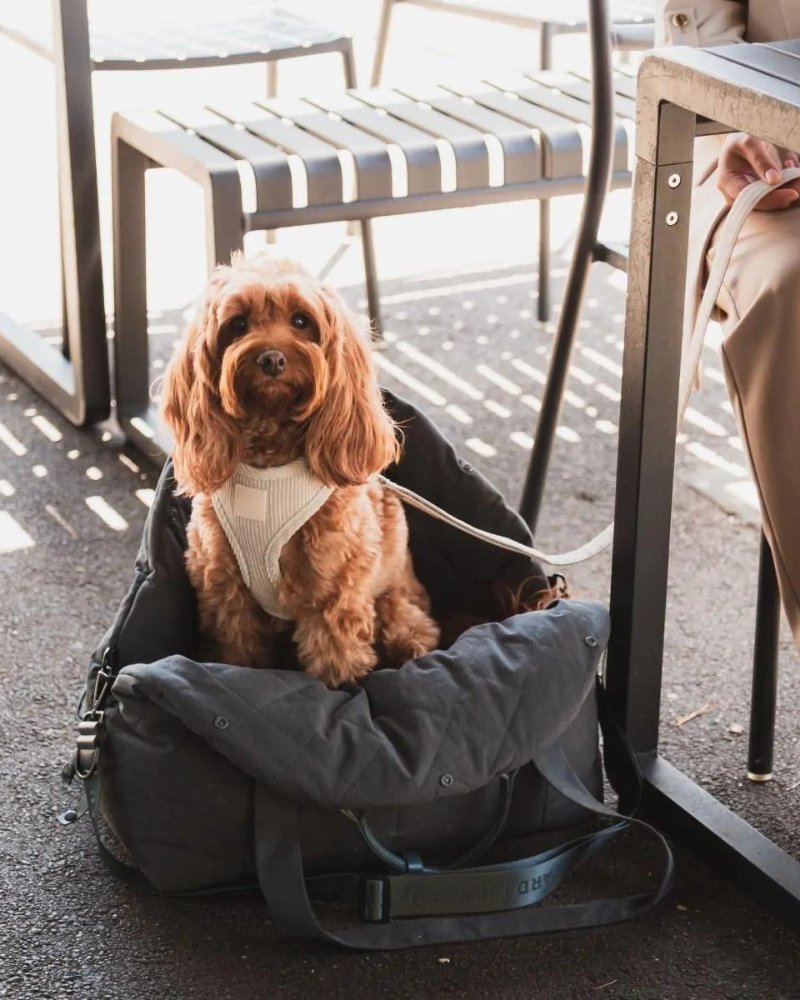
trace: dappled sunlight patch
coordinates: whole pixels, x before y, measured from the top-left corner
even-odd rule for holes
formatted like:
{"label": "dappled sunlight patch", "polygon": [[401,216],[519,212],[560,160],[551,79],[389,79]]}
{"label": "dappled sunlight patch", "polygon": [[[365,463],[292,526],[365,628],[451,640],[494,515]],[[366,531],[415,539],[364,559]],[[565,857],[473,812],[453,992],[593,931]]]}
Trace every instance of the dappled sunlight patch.
{"label": "dappled sunlight patch", "polygon": [[111,529],[117,531],[123,531],[128,529],[128,522],[100,495],[85,497],[86,506],[94,513]]}
{"label": "dappled sunlight patch", "polygon": [[41,414],[32,417],[31,423],[46,437],[52,442],[56,443],[62,440],[63,436],[60,430],[54,424]]}
{"label": "dappled sunlight patch", "polygon": [[14,436],[8,428],[2,423],[0,423],[0,442],[16,456],[19,457],[24,456],[27,452],[26,446]]}
{"label": "dappled sunlight patch", "polygon": [[466,446],[483,457],[488,458],[493,457],[497,454],[497,450],[491,445],[479,438],[470,438],[465,441]]}
{"label": "dappled sunlight patch", "polygon": [[0,511],[0,554],[8,553],[22,550],[33,547],[35,543],[33,539],[12,516],[8,511]]}

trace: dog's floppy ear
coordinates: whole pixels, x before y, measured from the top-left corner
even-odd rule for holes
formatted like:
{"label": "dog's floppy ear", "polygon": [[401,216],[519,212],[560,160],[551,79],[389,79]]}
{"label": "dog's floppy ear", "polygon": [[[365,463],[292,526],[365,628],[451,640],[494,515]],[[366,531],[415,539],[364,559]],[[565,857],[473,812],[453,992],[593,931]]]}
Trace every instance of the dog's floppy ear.
{"label": "dog's floppy ear", "polygon": [[305,444],[306,456],[311,472],[328,485],[361,485],[371,476],[385,468],[398,458],[400,449],[396,427],[384,407],[366,337],[359,329],[357,321],[337,294],[326,288],[322,295],[324,319],[320,333],[328,364],[329,382],[323,400],[310,419]]}
{"label": "dog's floppy ear", "polygon": [[212,493],[229,479],[241,459],[242,439],[236,420],[222,409],[218,386],[219,364],[214,354],[217,336],[216,311],[213,301],[208,301],[195,321],[191,323],[186,335],[178,345],[166,371],[161,404],[163,417],[174,435],[173,463],[179,492],[191,496],[201,492]]}

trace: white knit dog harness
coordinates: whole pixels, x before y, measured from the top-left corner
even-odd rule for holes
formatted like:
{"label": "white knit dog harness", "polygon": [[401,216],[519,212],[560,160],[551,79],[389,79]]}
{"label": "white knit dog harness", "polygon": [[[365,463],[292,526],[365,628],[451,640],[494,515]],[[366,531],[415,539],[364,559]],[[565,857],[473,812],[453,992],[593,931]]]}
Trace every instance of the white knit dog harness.
{"label": "white knit dog harness", "polygon": [[269,614],[285,620],[291,620],[278,598],[281,576],[279,561],[282,549],[289,540],[325,503],[333,491],[312,474],[305,459],[300,458],[284,466],[260,469],[241,463],[231,478],[217,491],[211,495],[212,504],[237,560],[245,584],[259,605]]}

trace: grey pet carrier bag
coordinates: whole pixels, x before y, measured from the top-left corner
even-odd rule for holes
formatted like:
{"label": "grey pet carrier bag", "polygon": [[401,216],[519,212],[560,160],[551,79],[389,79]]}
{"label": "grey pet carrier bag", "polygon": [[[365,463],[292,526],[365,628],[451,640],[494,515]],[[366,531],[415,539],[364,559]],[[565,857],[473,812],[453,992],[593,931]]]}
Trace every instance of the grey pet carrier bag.
{"label": "grey pet carrier bag", "polygon": [[[176,894],[260,884],[272,917],[294,932],[357,948],[397,948],[588,926],[628,919],[652,907],[672,884],[672,858],[658,833],[665,859],[660,884],[641,895],[566,905],[542,903],[569,873],[637,820],[605,807],[598,737],[598,667],[611,627],[606,609],[595,601],[561,600],[546,609],[468,627],[453,644],[393,669],[376,670],[359,684],[332,691],[297,668],[290,640],[279,651],[286,669],[257,670],[198,661],[196,601],[184,567],[188,502],[176,496],[169,462],[162,474],[146,524],[131,587],[92,661],[82,706],[77,761],[101,852],[112,871],[148,891]],[[438,621],[493,619],[499,583],[511,593],[547,586],[543,570],[525,557],[492,547],[416,510],[407,510],[415,570],[430,594]],[[404,457],[387,475],[473,525],[528,543],[529,531],[486,480],[458,456],[429,419],[406,402],[386,393],[387,404],[405,429]],[[583,824],[595,814],[612,822],[549,850],[511,862],[486,861],[492,848],[537,831]],[[637,769],[614,726],[605,725],[606,770],[627,813],[633,812],[637,791]],[[336,930],[322,927],[316,910],[336,903]],[[342,928],[342,907],[351,924]]]}

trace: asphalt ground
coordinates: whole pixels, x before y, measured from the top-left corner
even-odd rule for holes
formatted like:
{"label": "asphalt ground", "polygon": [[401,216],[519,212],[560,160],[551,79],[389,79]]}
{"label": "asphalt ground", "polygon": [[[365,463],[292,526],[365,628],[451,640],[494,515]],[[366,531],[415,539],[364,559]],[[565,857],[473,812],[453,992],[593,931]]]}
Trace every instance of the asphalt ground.
{"label": "asphalt ground", "polygon": [[[344,997],[576,998],[611,997],[644,1000],[751,997],[757,1000],[800,998],[799,940],[756,903],[678,846],[678,887],[658,911],[634,924],[570,934],[386,954],[354,954],[287,938],[268,922],[258,896],[180,900],[140,896],[105,872],[87,820],[62,828],[55,818],[79,798],[58,776],[75,734],[74,708],[90,650],[107,625],[128,585],[155,471],[140,455],[122,447],[112,427],[81,431],[71,427],[6,369],[0,373],[0,519],[6,551],[0,552],[0,793],[4,809],[0,839],[0,996],[23,1000],[87,997],[109,1000]],[[720,507],[720,495],[695,489],[699,449],[686,450],[693,440],[736,467],[721,387],[711,378],[695,407],[725,433],[694,424],[680,450],[676,488],[661,743],[668,758],[789,851],[800,855],[800,752],[798,748],[798,657],[787,635],[783,636],[775,781],[754,787],[744,779],[758,532],[752,524]],[[544,370],[552,331],[535,327],[530,315],[534,285],[523,267],[384,284],[388,339],[378,361],[384,381],[430,411],[469,459],[499,485],[513,505],[518,499],[539,384],[529,369]],[[565,549],[590,536],[611,518],[622,294],[598,267],[593,278],[576,364],[593,382],[573,377],[569,388],[583,404],[567,403],[552,468],[539,543]],[[633,838],[568,890],[588,896],[645,881],[653,858],[641,840]],[[570,575],[575,593],[604,599],[608,593],[609,559],[602,557]],[[181,316],[154,316],[153,354],[162,360]],[[678,728],[676,720],[706,705],[707,711]],[[345,290],[355,304],[361,292]]]}

